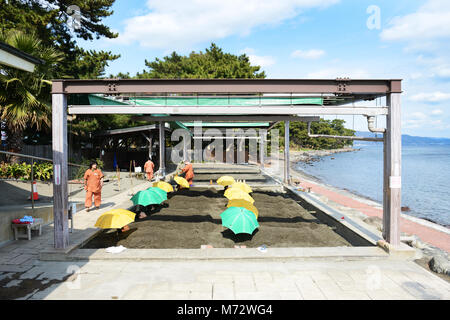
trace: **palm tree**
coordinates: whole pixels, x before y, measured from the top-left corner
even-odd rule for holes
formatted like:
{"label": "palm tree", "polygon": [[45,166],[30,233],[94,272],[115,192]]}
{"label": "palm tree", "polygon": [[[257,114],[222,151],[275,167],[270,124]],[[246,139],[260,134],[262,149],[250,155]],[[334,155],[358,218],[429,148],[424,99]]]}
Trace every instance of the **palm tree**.
{"label": "palm tree", "polygon": [[58,52],[53,48],[44,46],[37,36],[33,34],[28,34],[15,30],[11,30],[7,32],[0,32],[0,41],[8,44],[18,49],[44,61],[44,63],[36,66],[34,72],[28,72],[5,66],[0,66],[0,114],[1,120],[6,120],[9,133],[8,140],[9,151],[16,152],[20,152],[23,146],[23,136],[24,130],[28,127],[33,127],[39,130],[50,127],[51,117],[51,96],[50,92],[51,86],[52,73],[57,63],[62,60],[62,54]]}

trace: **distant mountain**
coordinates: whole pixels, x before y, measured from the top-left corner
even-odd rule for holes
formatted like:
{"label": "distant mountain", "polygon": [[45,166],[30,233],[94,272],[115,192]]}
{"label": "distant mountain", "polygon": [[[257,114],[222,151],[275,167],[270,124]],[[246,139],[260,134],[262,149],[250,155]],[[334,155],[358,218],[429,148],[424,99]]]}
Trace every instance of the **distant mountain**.
{"label": "distant mountain", "polygon": [[[402,134],[402,144],[409,145],[450,145],[450,139],[448,138],[439,138],[425,137],[413,136],[404,134],[403,136]],[[377,135],[374,133],[362,131],[356,131],[355,135],[365,137],[374,137]],[[382,134],[378,134],[378,137],[382,137]]]}

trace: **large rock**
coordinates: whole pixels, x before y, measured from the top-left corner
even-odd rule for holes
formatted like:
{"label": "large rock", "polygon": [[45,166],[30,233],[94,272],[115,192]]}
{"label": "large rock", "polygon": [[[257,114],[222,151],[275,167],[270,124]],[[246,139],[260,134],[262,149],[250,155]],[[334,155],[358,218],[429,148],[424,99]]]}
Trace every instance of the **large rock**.
{"label": "large rock", "polygon": [[445,256],[439,255],[435,255],[429,262],[429,266],[431,270],[437,273],[449,275],[450,277],[450,261]]}

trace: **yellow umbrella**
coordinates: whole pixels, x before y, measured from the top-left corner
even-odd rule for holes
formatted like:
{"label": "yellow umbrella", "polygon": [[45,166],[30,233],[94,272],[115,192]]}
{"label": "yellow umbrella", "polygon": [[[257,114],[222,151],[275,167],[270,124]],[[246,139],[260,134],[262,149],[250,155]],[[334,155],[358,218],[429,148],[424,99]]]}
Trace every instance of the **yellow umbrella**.
{"label": "yellow umbrella", "polygon": [[241,199],[233,199],[235,200],[230,200],[227,205],[227,207],[242,207],[254,213],[257,219],[258,217],[259,212],[258,210],[253,204],[245,200]]}
{"label": "yellow umbrella", "polygon": [[230,188],[225,191],[224,196],[230,200],[241,199],[249,202],[252,204],[254,203],[254,199],[247,193],[238,188]]}
{"label": "yellow umbrella", "polygon": [[123,214],[105,213],[104,212],[97,220],[95,226],[96,227],[104,229],[119,229],[130,223],[134,222],[134,218],[132,218],[128,216]]}
{"label": "yellow umbrella", "polygon": [[185,178],[179,176],[175,176],[174,178],[175,182],[181,186],[181,187],[185,188],[189,188],[190,186],[188,182]]}
{"label": "yellow umbrella", "polygon": [[124,215],[129,217],[134,220],[136,214],[134,212],[124,209],[112,209],[102,214],[115,214]]}
{"label": "yellow umbrella", "polygon": [[233,177],[229,176],[221,176],[217,181],[218,184],[224,186],[232,185],[235,181]]}
{"label": "yellow umbrella", "polygon": [[237,182],[231,185],[232,188],[238,188],[247,193],[251,193],[252,191],[252,189],[245,183],[241,182]]}
{"label": "yellow umbrella", "polygon": [[166,192],[173,192],[174,190],[171,184],[168,183],[163,181],[157,181],[153,183],[153,187],[157,187],[165,191]]}

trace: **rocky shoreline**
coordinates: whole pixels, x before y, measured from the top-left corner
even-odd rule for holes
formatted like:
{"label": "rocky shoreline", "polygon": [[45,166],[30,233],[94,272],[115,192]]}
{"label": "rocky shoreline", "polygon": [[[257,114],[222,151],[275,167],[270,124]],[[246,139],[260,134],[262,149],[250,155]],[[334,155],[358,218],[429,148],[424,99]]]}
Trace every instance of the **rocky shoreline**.
{"label": "rocky shoreline", "polygon": [[361,149],[350,147],[346,147],[338,149],[322,150],[317,150],[295,151],[290,151],[290,157],[291,157],[290,161],[295,163],[300,161],[304,162],[309,163],[316,161],[319,161],[320,158],[325,156],[329,156],[334,154],[346,152],[351,152],[360,150]]}
{"label": "rocky shoreline", "polygon": [[[447,252],[423,242],[420,238],[415,235],[406,234],[402,233],[403,242],[419,250],[421,257],[415,260],[416,263],[427,269],[435,272],[438,276],[447,281],[450,282],[450,261]],[[315,162],[320,161],[320,157],[329,156],[339,153],[357,151],[361,149],[346,147],[341,149],[323,150],[290,151],[290,167],[295,172],[293,176],[298,176],[302,180],[309,180],[326,188],[343,191],[357,200],[373,202],[374,200],[368,198],[354,193],[348,190],[344,190],[334,187],[326,185],[321,181],[315,177],[307,174],[301,171],[295,170],[295,164],[301,161],[312,165]],[[382,221],[379,217],[361,217],[364,222],[376,228],[381,232]]]}

